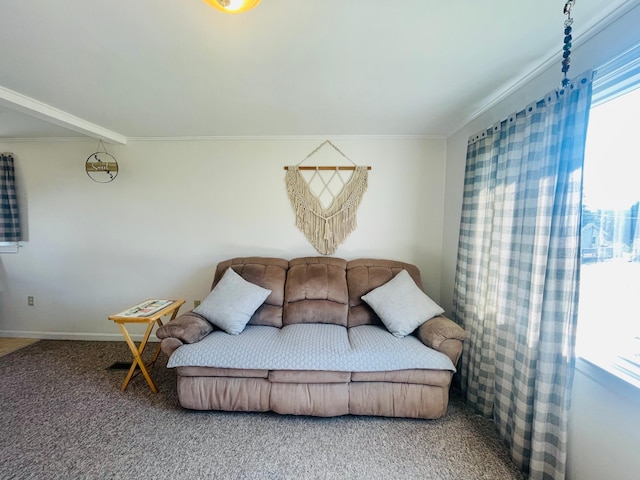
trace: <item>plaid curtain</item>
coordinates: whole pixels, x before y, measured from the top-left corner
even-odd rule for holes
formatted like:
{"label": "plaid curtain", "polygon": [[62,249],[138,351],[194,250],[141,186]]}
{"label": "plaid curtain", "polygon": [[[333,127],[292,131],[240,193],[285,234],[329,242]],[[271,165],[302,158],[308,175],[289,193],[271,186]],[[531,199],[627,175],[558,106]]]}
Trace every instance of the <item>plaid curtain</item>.
{"label": "plaid curtain", "polygon": [[19,242],[22,238],[18,201],[16,192],[14,166],[14,160],[12,154],[0,153],[0,242]]}
{"label": "plaid curtain", "polygon": [[573,376],[580,256],[582,169],[591,95],[592,72],[588,72],[573,80],[570,87],[552,93],[469,140],[454,296],[454,318],[469,332],[461,363],[461,381],[467,404],[479,413],[493,419],[515,462],[533,479],[565,479],[567,419]]}

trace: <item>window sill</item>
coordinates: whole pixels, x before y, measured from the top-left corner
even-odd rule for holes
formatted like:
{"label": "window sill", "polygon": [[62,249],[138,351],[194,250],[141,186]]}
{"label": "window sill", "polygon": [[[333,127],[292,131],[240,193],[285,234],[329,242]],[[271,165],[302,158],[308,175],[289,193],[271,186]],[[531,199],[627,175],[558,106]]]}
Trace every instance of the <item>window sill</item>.
{"label": "window sill", "polygon": [[0,254],[7,253],[11,254],[15,254],[19,252],[19,248],[22,246],[17,242],[0,242]]}
{"label": "window sill", "polygon": [[576,370],[584,374],[609,391],[628,400],[636,403],[640,403],[640,379],[639,372],[634,372],[633,368],[629,369],[625,368],[625,361],[616,356],[612,355],[584,355],[576,359]]}

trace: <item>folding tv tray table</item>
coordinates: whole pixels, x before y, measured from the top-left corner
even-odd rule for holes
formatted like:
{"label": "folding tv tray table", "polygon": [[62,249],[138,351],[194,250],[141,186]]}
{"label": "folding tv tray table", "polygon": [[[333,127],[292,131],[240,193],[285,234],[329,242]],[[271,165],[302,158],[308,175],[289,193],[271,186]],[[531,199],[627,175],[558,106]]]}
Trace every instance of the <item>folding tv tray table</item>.
{"label": "folding tv tray table", "polygon": [[[133,356],[133,361],[120,390],[124,391],[133,377],[137,366],[145,378],[152,392],[157,394],[157,389],[146,367],[151,367],[155,364],[160,352],[160,346],[159,344],[154,355],[150,363],[145,366],[142,355],[154,326],[155,325],[162,326],[161,316],[171,315],[170,321],[176,317],[179,309],[186,301],[179,298],[179,300],[148,300],[132,307],[120,313],[109,316],[108,319],[115,322],[119,327],[126,342],[130,349]],[[136,324],[148,324],[141,342],[137,347],[126,328],[127,323]]]}

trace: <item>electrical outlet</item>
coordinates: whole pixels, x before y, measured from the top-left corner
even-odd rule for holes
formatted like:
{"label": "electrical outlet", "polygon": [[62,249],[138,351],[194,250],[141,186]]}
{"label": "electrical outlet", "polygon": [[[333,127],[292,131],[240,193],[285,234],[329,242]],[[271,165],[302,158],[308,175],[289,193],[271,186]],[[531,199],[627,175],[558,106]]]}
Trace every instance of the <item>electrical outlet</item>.
{"label": "electrical outlet", "polygon": [[28,299],[28,306],[34,306],[34,297],[32,296],[28,296],[27,301]]}
{"label": "electrical outlet", "polygon": [[201,301],[199,300],[194,300],[194,308],[196,308],[200,305]]}

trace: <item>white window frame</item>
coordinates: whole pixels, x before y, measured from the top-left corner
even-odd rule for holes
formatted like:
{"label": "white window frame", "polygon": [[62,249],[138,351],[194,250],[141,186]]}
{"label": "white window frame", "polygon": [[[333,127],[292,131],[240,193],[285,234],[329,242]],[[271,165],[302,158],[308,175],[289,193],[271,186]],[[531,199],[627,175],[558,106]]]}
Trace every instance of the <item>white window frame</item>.
{"label": "white window frame", "polygon": [[15,254],[19,252],[19,249],[22,245],[21,246],[19,242],[9,242],[4,241],[0,242],[0,254]]}
{"label": "white window frame", "polygon": [[[640,368],[631,364],[620,357],[621,351],[616,354],[605,351],[601,353],[597,352],[591,350],[578,352],[576,368],[596,381],[635,402],[640,401]],[[598,68],[594,77],[593,85],[592,108],[614,99],[640,87],[640,43]]]}

